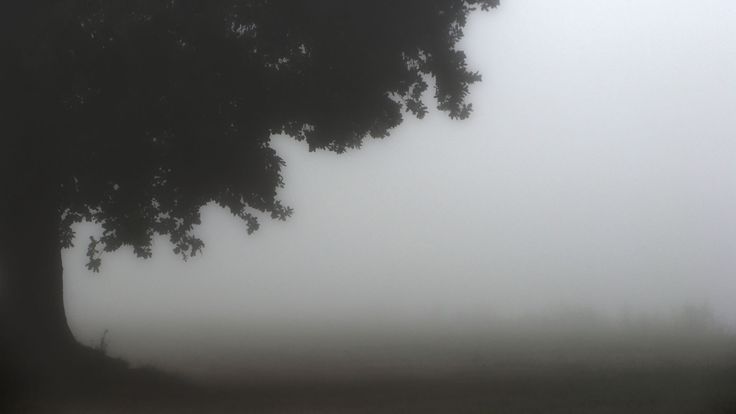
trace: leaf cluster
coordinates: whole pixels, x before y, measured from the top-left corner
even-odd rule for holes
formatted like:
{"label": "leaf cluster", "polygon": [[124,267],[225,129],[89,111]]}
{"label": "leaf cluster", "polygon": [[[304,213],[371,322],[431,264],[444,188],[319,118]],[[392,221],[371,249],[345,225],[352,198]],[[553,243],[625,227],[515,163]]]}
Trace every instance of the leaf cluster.
{"label": "leaf cluster", "polygon": [[12,13],[3,13],[0,51],[7,61],[0,71],[5,148],[3,179],[8,199],[27,196],[37,186],[22,177],[36,177],[58,202],[62,245],[71,245],[71,224],[86,220],[101,224],[104,233],[89,244],[89,268],[99,270],[101,253],[132,245],[137,255],[149,258],[154,235],[167,235],[177,253],[185,257],[197,254],[204,245],[194,232],[202,205],[214,202],[244,220],[249,232],[258,229],[257,213],[265,213],[276,219],[285,219],[292,211],[277,200],[284,162],[269,144],[273,134],[285,133],[308,144],[310,150],[323,149],[339,152],[359,147],[365,137],[386,137],[407,112],[422,118],[428,111],[423,98],[433,82],[437,106],[454,118],[467,118],[472,108],[465,101],[469,86],[481,77],[467,68],[464,53],[456,47],[471,11],[496,6],[498,0],[217,0],[61,0],[17,2]]}

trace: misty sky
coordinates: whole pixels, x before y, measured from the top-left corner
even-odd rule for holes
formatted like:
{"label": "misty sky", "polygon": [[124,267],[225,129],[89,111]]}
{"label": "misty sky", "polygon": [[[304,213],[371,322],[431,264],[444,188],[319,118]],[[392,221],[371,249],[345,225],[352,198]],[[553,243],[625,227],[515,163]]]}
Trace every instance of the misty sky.
{"label": "misty sky", "polygon": [[475,112],[468,121],[457,122],[433,111],[423,122],[410,118],[387,139],[367,141],[362,149],[341,155],[325,152],[308,153],[306,146],[284,137],[274,137],[273,144],[287,161],[282,199],[296,210],[286,223],[264,220],[258,233],[247,237],[244,224],[220,209],[205,207],[199,232],[207,245],[203,256],[183,263],[163,239],[156,244],[154,258],[143,262],[126,250],[106,256],[99,276],[84,269],[85,239],[96,230],[92,225],[78,226],[79,244],[64,253],[67,308],[73,329],[83,343],[95,341],[108,328],[112,347],[123,354],[152,343],[206,347],[205,335],[247,337],[249,333],[297,326],[425,322],[540,312],[557,307],[587,307],[615,315],[624,312],[666,312],[685,304],[710,305],[718,317],[736,327],[736,17],[736,3],[731,0],[507,0],[495,11],[473,16],[463,43],[471,64],[485,79],[471,90]]}

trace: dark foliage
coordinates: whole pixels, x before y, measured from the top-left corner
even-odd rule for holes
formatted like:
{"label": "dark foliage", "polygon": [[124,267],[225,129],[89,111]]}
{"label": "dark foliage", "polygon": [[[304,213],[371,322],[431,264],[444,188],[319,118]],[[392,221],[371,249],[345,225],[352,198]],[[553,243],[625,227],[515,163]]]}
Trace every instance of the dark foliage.
{"label": "dark foliage", "polygon": [[197,253],[204,245],[193,233],[202,206],[213,201],[244,220],[249,232],[258,228],[257,211],[282,220],[291,213],[275,196],[282,183],[280,172],[283,162],[268,143],[273,134],[284,133],[309,144],[309,148],[339,151],[360,146],[364,137],[385,137],[407,111],[421,118],[427,111],[421,95],[434,83],[437,107],[455,118],[467,118],[472,107],[464,102],[470,85],[480,76],[466,68],[465,55],[455,47],[471,10],[496,6],[498,0],[309,0],[135,0],[41,0],[3,4],[0,20],[2,142],[3,217],[13,219],[17,199],[53,203],[59,218],[61,246],[68,246],[72,240],[71,224],[85,220],[98,222],[104,234],[89,244],[90,269],[99,269],[101,253],[132,245],[137,256],[150,257],[152,237],[157,234],[169,236],[176,252],[186,258]]}

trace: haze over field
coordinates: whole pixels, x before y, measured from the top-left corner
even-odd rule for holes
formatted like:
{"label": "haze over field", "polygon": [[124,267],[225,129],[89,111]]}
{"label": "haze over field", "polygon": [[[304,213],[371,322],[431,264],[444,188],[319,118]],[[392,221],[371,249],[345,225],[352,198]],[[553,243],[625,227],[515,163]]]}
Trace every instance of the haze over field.
{"label": "haze over field", "polygon": [[[456,123],[433,111],[422,121],[409,119],[387,139],[370,141],[360,150],[341,155],[326,152],[308,153],[306,146],[281,136],[272,141],[287,163],[282,199],[296,210],[293,217],[282,223],[263,219],[260,231],[247,237],[244,223],[215,207],[206,207],[200,232],[206,244],[204,255],[183,264],[164,240],[156,244],[153,260],[140,261],[127,250],[106,256],[99,276],[84,269],[85,240],[96,230],[92,225],[78,226],[78,244],[64,255],[67,309],[72,327],[82,344],[96,343],[107,329],[110,353],[165,366],[195,364],[197,373],[226,366],[236,359],[292,354],[296,360],[326,353],[325,347],[354,356],[359,348],[390,334],[394,343],[440,333],[472,335],[489,321],[510,320],[561,309],[583,309],[619,321],[627,315],[653,314],[665,319],[685,306],[710,307],[716,319],[731,329],[736,328],[736,120],[733,114],[736,104],[736,3],[726,0],[572,1],[512,0],[490,13],[474,15],[463,44],[472,65],[485,79],[472,89],[475,112],[469,120]],[[335,342],[342,335],[352,339]]]}

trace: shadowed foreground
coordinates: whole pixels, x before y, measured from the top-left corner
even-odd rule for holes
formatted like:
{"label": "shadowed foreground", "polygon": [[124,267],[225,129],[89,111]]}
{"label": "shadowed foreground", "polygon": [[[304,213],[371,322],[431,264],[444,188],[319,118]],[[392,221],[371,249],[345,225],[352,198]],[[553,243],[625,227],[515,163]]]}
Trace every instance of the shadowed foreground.
{"label": "shadowed foreground", "polygon": [[157,381],[158,373],[136,374],[139,382],[121,379],[120,384],[108,383],[108,387],[93,386],[74,389],[67,386],[47,393],[27,395],[10,412],[26,413],[227,413],[250,412],[277,413],[358,413],[381,412],[396,413],[415,412],[526,413],[530,412],[559,413],[579,412],[592,413],[735,413],[736,370],[715,368],[688,369],[667,367],[644,367],[619,371],[603,371],[592,368],[571,367],[563,370],[535,372],[464,374],[442,378],[427,379],[321,383],[287,383],[223,388],[197,387],[177,380]]}
{"label": "shadowed foreground", "polygon": [[673,335],[659,335],[656,340],[643,341],[632,336],[622,338],[616,343],[610,337],[585,334],[563,340],[549,335],[541,335],[521,341],[510,336],[505,338],[509,346],[478,354],[460,352],[451,358],[446,344],[416,344],[415,355],[433,346],[435,358],[422,357],[402,366],[400,360],[411,361],[409,356],[394,355],[395,366],[369,372],[361,368],[352,373],[329,376],[330,366],[323,367],[322,374],[283,370],[281,376],[268,378],[245,372],[237,379],[192,382],[151,369],[129,368],[124,362],[106,357],[98,352],[76,363],[76,369],[48,376],[42,381],[4,371],[7,411],[13,413],[243,413],[456,413],[736,413],[736,341],[728,335],[705,335],[687,340]]}

